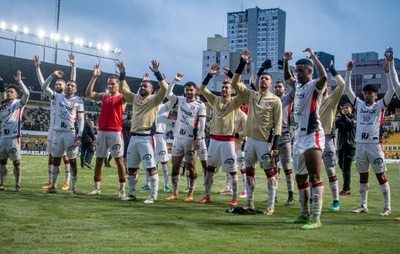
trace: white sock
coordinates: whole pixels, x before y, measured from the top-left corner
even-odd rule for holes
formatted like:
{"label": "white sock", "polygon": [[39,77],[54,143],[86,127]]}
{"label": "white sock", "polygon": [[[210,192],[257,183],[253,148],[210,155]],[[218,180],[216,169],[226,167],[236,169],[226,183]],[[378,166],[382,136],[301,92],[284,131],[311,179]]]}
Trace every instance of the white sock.
{"label": "white sock", "polygon": [[362,207],[366,208],[368,207],[368,198],[369,184],[368,182],[366,183],[359,183],[360,197],[360,206],[364,206]]}
{"label": "white sock", "polygon": [[66,164],[64,165],[65,175],[65,183],[68,183],[69,185],[71,175],[70,170],[70,164]]}
{"label": "white sock", "polygon": [[329,185],[332,193],[333,200],[335,201],[339,201],[339,184],[337,179],[334,181],[329,181]]}
{"label": "white sock", "polygon": [[214,181],[214,177],[215,173],[213,172],[207,172],[206,174],[204,186],[205,192],[205,197],[210,198],[211,193],[211,189]]}
{"label": "white sock", "polygon": [[169,174],[168,164],[161,164],[163,174],[164,180],[164,186],[168,186]]}
{"label": "white sock", "polygon": [[156,201],[158,197],[159,181],[159,176],[157,171],[155,174],[151,175],[149,175],[150,184],[151,194]]}
{"label": "white sock", "polygon": [[385,183],[380,185],[380,187],[383,197],[384,201],[385,209],[390,210],[391,210],[391,201],[390,186],[388,182]]}
{"label": "white sock", "polygon": [[52,179],[52,187],[57,188],[58,178],[59,173],[60,169],[60,166],[54,166],[53,164]]}
{"label": "white sock", "polygon": [[315,183],[314,183],[312,188],[313,196],[312,218],[313,219],[318,222],[320,221],[321,212],[322,208],[324,192],[324,187],[322,181],[319,182]]}
{"label": "white sock", "polygon": [[275,203],[276,189],[276,183],[277,183],[275,175],[271,176],[273,177],[267,178],[268,200],[268,207],[274,207]]}
{"label": "white sock", "polygon": [[237,199],[238,195],[238,176],[236,172],[234,175],[229,175],[231,176],[232,184],[232,199]]}

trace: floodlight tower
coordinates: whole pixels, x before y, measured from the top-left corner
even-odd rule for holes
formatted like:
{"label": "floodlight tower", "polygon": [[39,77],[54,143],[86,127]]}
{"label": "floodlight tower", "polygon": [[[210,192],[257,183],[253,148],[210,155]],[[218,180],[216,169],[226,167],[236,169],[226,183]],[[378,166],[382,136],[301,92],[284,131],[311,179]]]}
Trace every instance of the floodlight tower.
{"label": "floodlight tower", "polygon": [[[55,32],[57,36],[59,33],[59,25],[60,7],[60,1],[62,0],[56,0],[55,13]],[[58,41],[56,41],[55,46],[55,48],[53,56],[53,61],[55,65],[57,62],[58,43]]]}

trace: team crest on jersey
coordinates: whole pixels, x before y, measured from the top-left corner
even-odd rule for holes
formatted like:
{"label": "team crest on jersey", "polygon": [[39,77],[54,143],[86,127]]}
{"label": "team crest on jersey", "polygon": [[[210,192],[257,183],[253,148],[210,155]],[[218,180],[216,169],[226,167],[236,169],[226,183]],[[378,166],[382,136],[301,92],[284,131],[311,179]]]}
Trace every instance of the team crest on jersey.
{"label": "team crest on jersey", "polygon": [[268,107],[273,103],[271,101],[267,101],[266,103],[265,101],[265,106]]}
{"label": "team crest on jersey", "polygon": [[190,108],[192,110],[196,109],[195,108],[195,106],[191,105]]}
{"label": "team crest on jersey", "polygon": [[142,102],[144,103],[148,103],[150,99],[148,98],[147,98]]}
{"label": "team crest on jersey", "polygon": [[306,84],[302,86],[299,87],[302,89],[303,90],[307,89],[308,85]]}

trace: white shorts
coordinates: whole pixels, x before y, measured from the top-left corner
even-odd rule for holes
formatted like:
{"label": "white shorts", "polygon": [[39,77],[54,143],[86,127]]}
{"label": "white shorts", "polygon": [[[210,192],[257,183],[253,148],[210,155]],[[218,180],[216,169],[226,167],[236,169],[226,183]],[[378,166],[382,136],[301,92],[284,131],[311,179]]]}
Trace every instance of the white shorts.
{"label": "white shorts", "polygon": [[291,143],[289,142],[285,143],[280,143],[278,146],[279,155],[278,156],[276,160],[277,162],[279,161],[281,165],[284,170],[292,169],[291,160]]}
{"label": "white shorts", "polygon": [[217,169],[222,166],[222,171],[226,173],[235,172],[237,171],[237,167],[236,146],[236,141],[219,141],[212,138],[210,140],[208,160],[208,165]]}
{"label": "white shorts", "polygon": [[154,140],[154,136],[136,136],[132,135],[128,146],[127,155],[127,168],[138,168],[141,161],[145,169],[157,167],[156,166],[154,155],[155,144]]}
{"label": "white shorts", "polygon": [[0,139],[0,160],[5,160],[9,158],[13,161],[21,160],[21,154],[20,156],[21,146],[21,141],[19,137],[5,137]]}
{"label": "white shorts", "polygon": [[168,160],[168,152],[167,143],[166,139],[165,134],[155,134],[156,148],[155,153],[155,157],[156,163],[161,162],[167,162]]}
{"label": "white shorts", "polygon": [[203,137],[200,141],[200,146],[197,152],[198,156],[200,161],[206,161],[208,157],[208,152],[205,139]]}
{"label": "white shorts", "polygon": [[54,130],[53,128],[49,128],[48,131],[47,139],[47,143],[46,152],[50,154],[52,154],[53,150],[53,144],[54,134]]}
{"label": "white shorts", "polygon": [[245,169],[245,152],[243,151],[239,148],[238,150],[237,148],[236,154],[238,166],[239,169]]}
{"label": "white shorts", "polygon": [[96,157],[99,158],[106,158],[107,156],[108,151],[110,148],[111,156],[114,158],[118,158],[123,156],[124,148],[124,144],[122,134],[122,132],[99,131],[98,131],[96,143]]}
{"label": "white shorts", "polygon": [[324,151],[322,156],[324,164],[327,166],[331,166],[336,165],[336,140],[333,135],[325,135],[325,142]]}
{"label": "white shorts", "polygon": [[[318,149],[323,151],[325,144],[325,136],[323,131],[319,131],[308,135],[302,136],[296,136],[294,140],[293,149],[293,161],[294,171],[296,175],[304,175],[308,174],[308,172],[305,163],[305,158],[304,156],[305,152],[311,149]],[[322,155],[321,158],[322,161]]]}
{"label": "white shorts", "polygon": [[171,153],[172,157],[179,157],[184,156],[186,163],[192,164],[196,164],[196,159],[195,152],[193,149],[193,140],[185,139],[177,137],[175,137],[172,148],[172,152]]}
{"label": "white shorts", "polygon": [[356,163],[356,169],[358,173],[365,173],[369,172],[369,166],[371,165],[375,173],[375,174],[382,173],[387,171],[383,149],[380,143],[356,143],[356,153],[355,157]]}
{"label": "white shorts", "polygon": [[254,169],[258,160],[259,163],[261,168],[264,169],[270,169],[274,163],[274,160],[271,159],[271,148],[272,144],[269,142],[264,141],[256,140],[252,138],[248,137],[246,142],[245,151],[245,164],[246,168],[249,167],[254,167]]}
{"label": "white shorts", "polygon": [[53,151],[52,153],[53,157],[63,157],[66,151],[66,153],[69,159],[74,159],[78,156],[79,147],[75,145],[75,140],[76,138],[75,133],[69,132],[64,132],[60,131],[60,132],[55,131],[53,142]]}

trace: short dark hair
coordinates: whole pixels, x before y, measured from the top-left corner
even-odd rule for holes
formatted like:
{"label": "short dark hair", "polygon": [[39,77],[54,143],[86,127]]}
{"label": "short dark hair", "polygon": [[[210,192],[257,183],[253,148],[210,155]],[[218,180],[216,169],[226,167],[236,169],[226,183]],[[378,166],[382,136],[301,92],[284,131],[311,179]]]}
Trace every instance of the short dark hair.
{"label": "short dark hair", "polygon": [[11,88],[12,88],[16,91],[19,96],[20,92],[20,89],[17,85],[11,84],[9,86],[8,84],[7,90]]}
{"label": "short dark hair", "polygon": [[347,102],[345,103],[344,103],[343,107],[348,107],[352,109],[353,109],[353,105],[352,107],[351,103]]}
{"label": "short dark hair", "polygon": [[118,82],[119,78],[119,77],[115,75],[111,75],[108,79],[116,79]]}
{"label": "short dark hair", "polygon": [[311,67],[314,65],[312,64],[311,60],[304,58],[303,59],[299,59],[295,64],[296,65],[305,65]]}
{"label": "short dark hair", "polygon": [[376,86],[372,84],[367,84],[369,85],[365,85],[363,88],[363,92],[370,91],[376,93],[378,93],[378,89],[377,86]]}
{"label": "short dark hair", "polygon": [[194,82],[190,81],[186,83],[185,83],[184,87],[188,87],[186,86],[190,87],[194,87],[197,88],[196,84]]}
{"label": "short dark hair", "polygon": [[266,75],[270,76],[271,80],[273,80],[273,78],[271,74],[267,72],[262,72],[264,73],[261,73],[260,77],[264,75]]}

